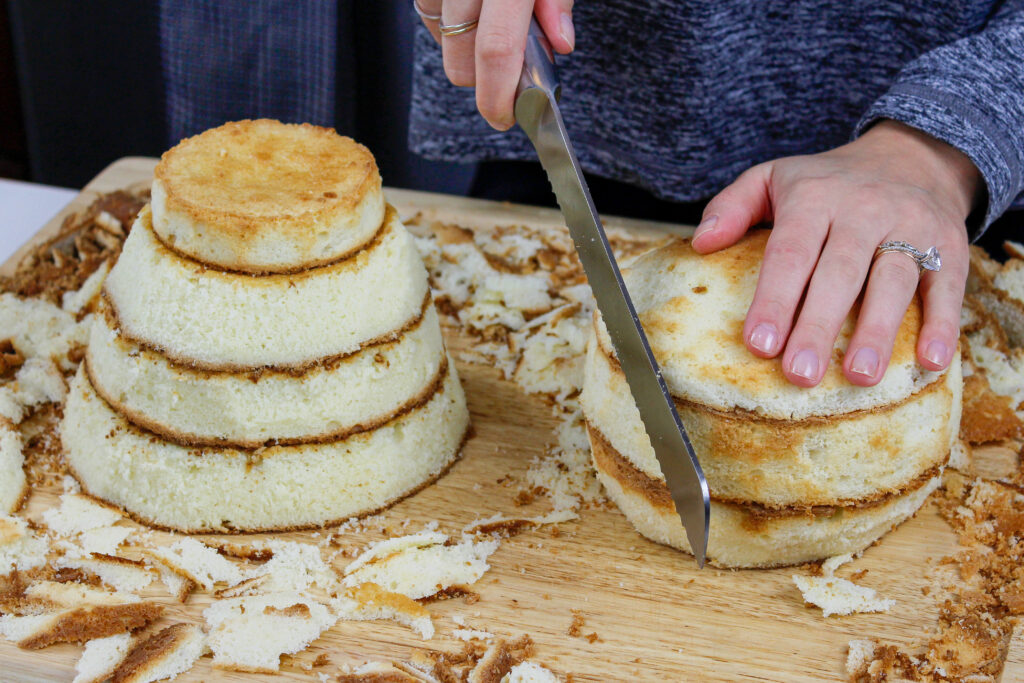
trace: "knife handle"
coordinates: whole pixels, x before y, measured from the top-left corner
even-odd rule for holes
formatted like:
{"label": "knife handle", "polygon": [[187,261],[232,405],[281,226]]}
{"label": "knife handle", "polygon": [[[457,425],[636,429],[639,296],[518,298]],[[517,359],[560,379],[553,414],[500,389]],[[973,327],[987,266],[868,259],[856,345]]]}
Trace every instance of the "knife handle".
{"label": "knife handle", "polygon": [[560,96],[560,86],[554,62],[554,53],[549,40],[540,26],[535,17],[532,17],[525,48],[523,69],[516,93],[516,99],[526,90],[532,88],[539,88],[556,101]]}

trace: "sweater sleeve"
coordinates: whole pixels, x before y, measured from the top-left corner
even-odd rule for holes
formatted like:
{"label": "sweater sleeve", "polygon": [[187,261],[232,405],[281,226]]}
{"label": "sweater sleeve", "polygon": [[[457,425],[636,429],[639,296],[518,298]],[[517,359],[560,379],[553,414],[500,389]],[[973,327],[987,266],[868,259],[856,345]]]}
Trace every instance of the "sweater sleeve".
{"label": "sweater sleeve", "polygon": [[900,71],[890,89],[870,106],[857,125],[855,137],[879,119],[893,119],[919,129],[963,151],[977,166],[986,184],[988,205],[977,212],[979,222],[970,226],[972,238],[977,238],[988,225],[1014,204],[1024,205],[1024,49],[1024,0],[1006,2],[981,31],[925,53],[909,63]]}

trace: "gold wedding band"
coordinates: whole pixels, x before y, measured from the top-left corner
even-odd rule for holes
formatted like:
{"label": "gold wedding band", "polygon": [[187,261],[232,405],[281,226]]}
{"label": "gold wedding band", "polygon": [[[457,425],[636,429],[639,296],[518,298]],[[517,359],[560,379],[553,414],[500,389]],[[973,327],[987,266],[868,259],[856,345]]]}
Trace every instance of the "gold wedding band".
{"label": "gold wedding band", "polygon": [[465,33],[475,28],[478,24],[478,20],[472,20],[463,23],[448,25],[441,23],[439,25],[439,31],[442,36],[449,37]]}
{"label": "gold wedding band", "polygon": [[416,12],[423,20],[430,21],[435,21],[440,22],[441,18],[441,14],[431,14],[422,9],[419,3],[419,0],[412,0],[414,8]]}

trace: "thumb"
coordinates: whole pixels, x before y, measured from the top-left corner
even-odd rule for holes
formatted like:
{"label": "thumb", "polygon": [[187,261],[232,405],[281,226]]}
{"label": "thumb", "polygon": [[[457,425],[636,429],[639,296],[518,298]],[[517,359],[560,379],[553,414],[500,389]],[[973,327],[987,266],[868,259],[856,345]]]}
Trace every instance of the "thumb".
{"label": "thumb", "polygon": [[710,200],[704,210],[701,223],[697,228],[692,239],[692,244],[697,253],[710,253],[732,245],[740,239],[748,229],[761,222],[771,219],[770,181],[772,169],[772,161],[751,167]]}
{"label": "thumb", "polygon": [[534,13],[541,27],[551,43],[553,49],[560,54],[569,54],[575,47],[575,30],[571,15],[574,0],[536,0],[534,7]]}

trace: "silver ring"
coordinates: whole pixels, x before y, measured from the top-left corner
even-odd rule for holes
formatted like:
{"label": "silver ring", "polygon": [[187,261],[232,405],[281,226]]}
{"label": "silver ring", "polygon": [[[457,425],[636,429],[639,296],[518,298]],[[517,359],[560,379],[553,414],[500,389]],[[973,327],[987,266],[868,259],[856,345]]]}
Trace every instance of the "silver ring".
{"label": "silver ring", "polygon": [[439,24],[439,31],[442,36],[450,37],[464,33],[474,29],[478,23],[478,19],[474,20],[452,25]]}
{"label": "silver ring", "polygon": [[412,0],[414,8],[416,12],[423,20],[440,22],[441,18],[441,14],[430,14],[423,10],[420,5],[418,0]]}
{"label": "silver ring", "polygon": [[936,247],[932,246],[926,252],[922,252],[910,244],[904,241],[888,241],[879,245],[878,250],[880,253],[897,252],[903,253],[911,257],[918,266],[919,271],[926,270],[936,272],[940,270],[942,264],[940,255]]}

